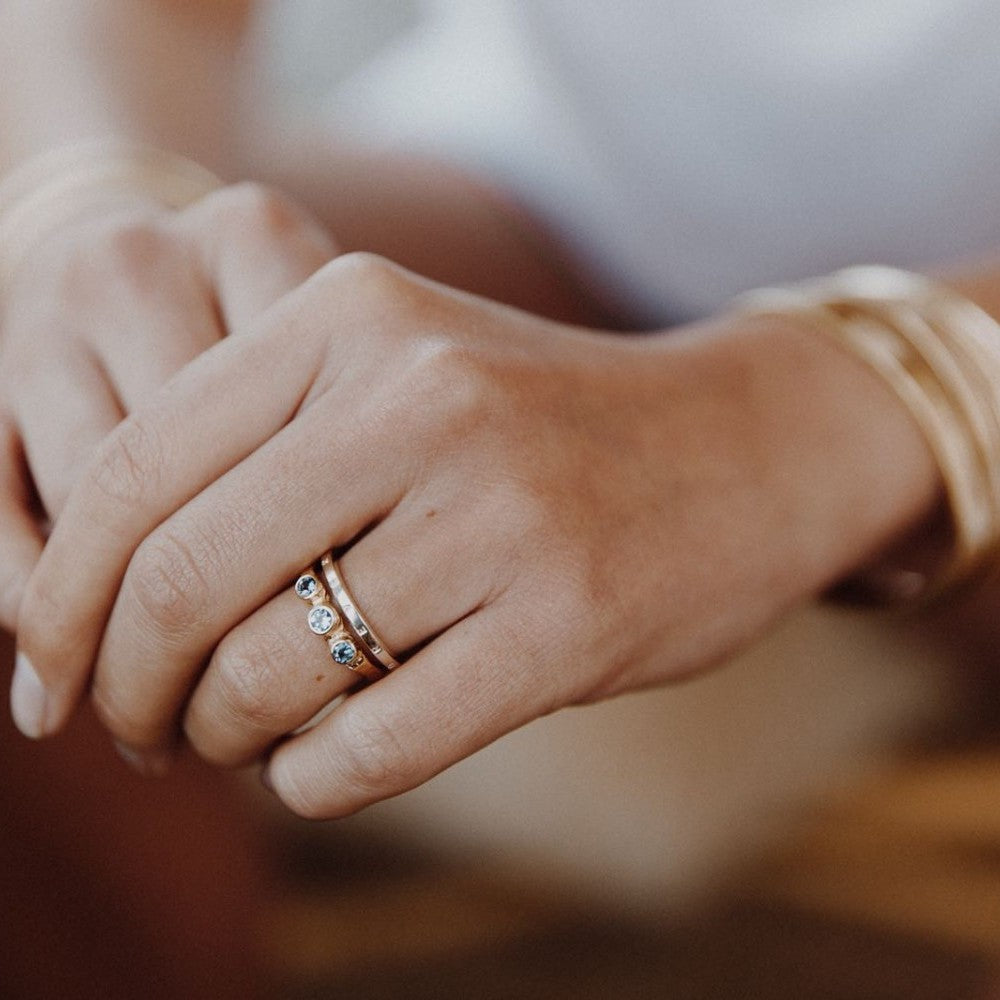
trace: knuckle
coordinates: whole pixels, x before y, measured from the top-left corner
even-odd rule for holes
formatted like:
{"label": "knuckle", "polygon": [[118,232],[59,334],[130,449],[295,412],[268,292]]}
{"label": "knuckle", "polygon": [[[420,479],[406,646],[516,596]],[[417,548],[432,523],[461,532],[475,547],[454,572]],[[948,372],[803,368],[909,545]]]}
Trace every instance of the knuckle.
{"label": "knuckle", "polygon": [[[410,392],[417,395],[418,412],[423,413],[436,424],[454,428],[464,435],[495,410],[495,381],[487,363],[474,348],[445,333],[438,332],[420,337],[413,346],[408,369],[403,377]],[[411,397],[406,400],[406,405],[413,406]]]}
{"label": "knuckle", "polygon": [[622,630],[613,630],[614,622],[618,620],[618,595],[616,589],[608,586],[607,574],[595,559],[586,554],[564,553],[554,559],[552,576],[553,590],[556,594],[553,604],[554,611],[562,625],[581,632],[585,627],[591,635],[601,635],[606,642],[612,641]]}
{"label": "knuckle", "polygon": [[302,818],[315,820],[347,815],[375,802],[419,784],[424,777],[399,738],[396,728],[378,720],[360,719],[334,713],[336,724],[314,749],[315,757],[307,762],[283,755],[280,750],[273,760],[270,775],[275,793],[287,808]]}
{"label": "knuckle", "polygon": [[296,204],[279,191],[266,185],[255,182],[243,182],[224,189],[216,195],[218,209],[224,218],[242,226],[248,226],[279,234],[286,234],[303,226],[303,213]]}
{"label": "knuckle", "polygon": [[[342,326],[345,331],[356,325],[363,325],[366,330],[366,339],[374,352],[387,357],[400,345],[412,339],[408,331],[413,329],[415,313],[408,311],[408,303],[417,292],[417,286],[406,271],[378,255],[365,251],[354,251],[335,257],[317,270],[305,285],[305,301],[326,313],[332,301],[337,301],[340,313],[350,321]],[[342,339],[326,324],[311,322],[295,329],[300,336],[323,335],[327,365],[331,371],[339,370],[342,359]],[[295,317],[288,318],[295,325]]]}
{"label": "knuckle", "polygon": [[[99,446],[90,468],[87,483],[100,503],[112,502],[116,508],[134,508],[141,505],[150,490],[156,491],[157,470],[161,467],[163,450],[155,434],[146,422],[132,416],[123,421],[116,430]],[[94,497],[84,490],[84,504],[89,507]]]}
{"label": "knuckle", "polygon": [[166,233],[148,221],[130,220],[108,225],[96,235],[94,241],[98,244],[105,261],[117,270],[124,270],[130,273],[151,271],[168,249],[171,241]]}
{"label": "knuckle", "polygon": [[236,720],[242,725],[249,725],[254,731],[270,731],[275,720],[284,714],[285,702],[282,696],[282,690],[279,651],[275,648],[276,644],[267,639],[229,639],[222,642],[216,652],[213,665],[220,714],[229,722]]}
{"label": "knuckle", "polygon": [[139,546],[128,568],[123,585],[124,594],[137,610],[144,627],[158,629],[164,638],[174,633],[196,629],[207,620],[210,594],[206,568],[211,558],[205,547],[172,531],[161,530],[150,537]]}
{"label": "knuckle", "polygon": [[171,237],[154,222],[144,219],[111,218],[83,223],[60,235],[44,242],[38,250],[37,268],[18,276],[36,288],[40,271],[44,272],[48,294],[59,300],[90,306],[96,305],[107,292],[106,285],[109,275],[135,282],[144,287],[153,287],[152,282],[160,278],[162,260],[170,252]]}
{"label": "knuckle", "polygon": [[366,802],[384,797],[415,783],[412,759],[405,749],[396,728],[384,720],[347,716],[342,718],[337,732],[335,764],[341,784],[355,799]]}
{"label": "knuckle", "polygon": [[537,546],[543,539],[549,539],[545,549],[551,556],[560,551],[567,540],[573,545],[573,530],[577,525],[563,523],[568,498],[560,492],[554,491],[542,480],[531,474],[531,470],[509,466],[505,481],[498,485],[500,504],[512,512],[511,523],[516,523],[523,531],[527,546]]}
{"label": "knuckle", "polygon": [[154,223],[146,220],[116,220],[103,222],[82,234],[69,254],[64,255],[60,288],[65,299],[98,307],[99,301],[107,296],[107,284],[109,277],[141,296],[155,296],[161,291],[165,266],[176,254],[173,237]]}
{"label": "knuckle", "polygon": [[407,272],[387,259],[369,251],[352,251],[339,256],[325,266],[323,273],[328,280],[342,285],[356,296],[372,298],[383,303],[389,300],[407,285]]}
{"label": "knuckle", "polygon": [[96,716],[100,722],[115,738],[130,746],[141,747],[150,743],[150,735],[147,723],[125,699],[119,690],[103,684],[98,676],[94,682],[91,693],[91,703]]}

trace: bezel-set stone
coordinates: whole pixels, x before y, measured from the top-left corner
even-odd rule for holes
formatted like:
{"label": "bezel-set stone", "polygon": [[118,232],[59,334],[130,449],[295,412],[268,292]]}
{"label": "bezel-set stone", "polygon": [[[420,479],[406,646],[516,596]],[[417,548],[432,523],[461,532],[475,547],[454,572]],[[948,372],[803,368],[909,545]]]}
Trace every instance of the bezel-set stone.
{"label": "bezel-set stone", "polygon": [[308,617],[308,624],[311,631],[318,635],[323,636],[328,634],[335,626],[338,622],[337,616],[333,609],[324,605],[318,605],[310,610]]}
{"label": "bezel-set stone", "polygon": [[332,644],[330,650],[333,660],[338,663],[344,665],[349,665],[353,663],[357,656],[357,649],[354,643],[345,639]]}
{"label": "bezel-set stone", "polygon": [[319,589],[319,583],[317,579],[310,574],[304,574],[298,578],[295,584],[295,593],[301,598],[305,600],[309,600],[316,595]]}

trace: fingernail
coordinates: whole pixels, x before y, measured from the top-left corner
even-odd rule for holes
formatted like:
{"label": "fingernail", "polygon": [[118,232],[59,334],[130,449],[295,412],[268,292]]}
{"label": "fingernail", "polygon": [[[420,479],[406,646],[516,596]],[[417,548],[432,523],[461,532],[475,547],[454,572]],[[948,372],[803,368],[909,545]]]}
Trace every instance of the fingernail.
{"label": "fingernail", "polygon": [[36,740],[46,735],[45,727],[48,710],[48,695],[39,677],[28,658],[23,653],[18,652],[15,659],[15,668],[11,686],[10,701],[12,716],[16,725],[24,736]]}
{"label": "fingernail", "polygon": [[268,766],[264,766],[261,770],[259,776],[260,783],[266,790],[273,793],[274,791],[274,787],[270,775],[270,770]]}
{"label": "fingernail", "polygon": [[170,766],[171,760],[169,755],[165,753],[145,751],[139,751],[115,740],[114,745],[119,756],[134,770],[145,777],[161,777],[166,774]]}

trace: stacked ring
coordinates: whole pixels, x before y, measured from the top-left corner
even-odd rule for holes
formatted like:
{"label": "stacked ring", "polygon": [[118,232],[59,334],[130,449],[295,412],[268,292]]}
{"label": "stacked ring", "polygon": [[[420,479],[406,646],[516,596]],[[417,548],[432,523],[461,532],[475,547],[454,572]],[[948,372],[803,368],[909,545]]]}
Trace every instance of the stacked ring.
{"label": "stacked ring", "polygon": [[363,650],[360,643],[345,625],[322,581],[321,574],[314,568],[300,574],[294,585],[295,594],[311,606],[307,616],[307,624],[311,632],[326,640],[332,660],[349,669],[370,682],[380,679],[386,671],[377,661],[373,662]]}
{"label": "stacked ring", "polygon": [[399,662],[389,651],[370,624],[360,612],[339,571],[339,567],[330,552],[321,558],[321,567],[327,587],[334,603],[341,613],[346,627],[364,650],[370,660],[386,671],[390,671],[399,666]]}

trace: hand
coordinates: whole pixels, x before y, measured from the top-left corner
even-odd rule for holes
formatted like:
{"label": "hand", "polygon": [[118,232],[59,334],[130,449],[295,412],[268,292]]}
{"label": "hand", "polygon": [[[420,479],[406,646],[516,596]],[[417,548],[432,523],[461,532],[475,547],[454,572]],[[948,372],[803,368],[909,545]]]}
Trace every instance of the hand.
{"label": "hand", "polygon": [[[179,724],[205,759],[235,766],[272,751],[268,780],[290,808],[306,816],[335,816],[412,787],[507,731],[554,709],[673,678],[713,661],[886,540],[922,490],[933,499],[933,481],[922,483],[923,446],[891,398],[846,355],[800,330],[721,326],[671,336],[621,337],[568,328],[444,289],[366,255],[345,255],[270,310],[249,334],[208,350],[107,438],[67,502],[25,595],[18,635],[49,691],[41,728],[52,733],[65,721],[92,675],[96,709],[117,738],[140,752],[151,770],[163,765]],[[350,697],[312,730],[284,740],[354,679],[306,628],[304,607],[289,589],[298,572],[331,547],[346,548],[340,565],[357,601],[389,647],[411,658],[383,680]],[[888,410],[877,435],[867,432],[871,408],[857,418],[841,411],[847,388]],[[898,484],[885,468],[886,449],[909,479]]]}
{"label": "hand", "polygon": [[0,577],[0,627],[13,631],[23,587],[37,560],[43,542],[42,518],[57,519],[71,488],[102,438],[185,364],[229,332],[238,330],[285,292],[294,287],[333,255],[330,240],[305,212],[277,194],[250,184],[217,191],[179,213],[114,192],[52,233],[22,261],[2,302],[0,349]]}

